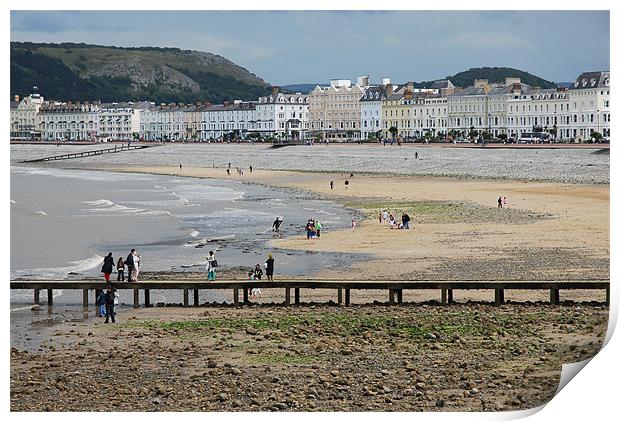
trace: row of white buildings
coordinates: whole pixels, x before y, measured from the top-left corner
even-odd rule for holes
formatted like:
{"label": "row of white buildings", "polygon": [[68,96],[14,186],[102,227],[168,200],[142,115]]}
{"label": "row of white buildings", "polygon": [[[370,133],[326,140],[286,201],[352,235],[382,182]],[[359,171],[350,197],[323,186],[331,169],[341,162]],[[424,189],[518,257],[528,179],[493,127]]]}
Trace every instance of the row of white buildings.
{"label": "row of white buildings", "polygon": [[215,140],[227,137],[244,139],[257,136],[279,139],[295,139],[320,138],[334,140],[347,139],[418,138],[429,134],[438,138],[465,136],[473,129],[479,132],[487,131],[496,137],[502,134],[515,139],[528,132],[546,132],[558,139],[590,139],[593,131],[610,138],[610,72],[583,72],[568,88],[540,89],[524,84],[517,78],[508,78],[502,83],[491,84],[484,80],[477,80],[471,87],[457,88],[448,80],[438,81],[428,89],[417,89],[413,83],[393,85],[389,78],[382,78],[381,84],[371,84],[368,76],[359,77],[354,85],[350,80],[333,79],[328,87],[317,86],[308,95],[280,93],[274,86],[271,94],[249,102],[235,101],[217,105],[207,104],[155,104],[150,102],[102,103],[91,102],[71,103],[46,101],[36,93],[11,103],[11,139],[80,140],[121,140],[142,139],[150,141],[192,140],[196,141]]}

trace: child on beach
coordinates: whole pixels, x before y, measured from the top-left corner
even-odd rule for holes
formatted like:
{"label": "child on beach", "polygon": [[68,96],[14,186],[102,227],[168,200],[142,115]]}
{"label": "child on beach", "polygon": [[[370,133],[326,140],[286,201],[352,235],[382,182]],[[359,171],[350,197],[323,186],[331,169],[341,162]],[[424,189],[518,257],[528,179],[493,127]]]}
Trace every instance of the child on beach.
{"label": "child on beach", "polygon": [[356,231],[355,230],[357,223],[355,219],[352,219],[351,222],[352,231]]}
{"label": "child on beach", "polygon": [[106,302],[105,291],[101,289],[97,289],[96,292],[96,303],[98,307],[99,318],[100,317],[102,317],[106,315]]}
{"label": "child on beach", "polygon": [[507,205],[507,199],[505,195],[502,199],[502,206],[504,209]]}
{"label": "child on beach", "polygon": [[207,259],[207,267],[206,267],[208,274],[208,281],[215,281],[215,267],[217,267],[217,261],[214,256],[214,252],[213,251],[209,251],[209,256],[205,259]]}

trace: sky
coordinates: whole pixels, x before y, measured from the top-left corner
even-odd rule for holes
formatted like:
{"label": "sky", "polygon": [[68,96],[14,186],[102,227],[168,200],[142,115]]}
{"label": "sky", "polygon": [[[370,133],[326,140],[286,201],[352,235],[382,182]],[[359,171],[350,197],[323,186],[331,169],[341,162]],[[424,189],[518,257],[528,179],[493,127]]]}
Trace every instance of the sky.
{"label": "sky", "polygon": [[214,53],[225,57],[274,85],[298,83],[324,83],[332,79],[354,79],[358,76],[369,75],[374,83],[386,75],[396,82],[435,80],[473,67],[492,66],[514,67],[555,82],[573,81],[583,71],[610,70],[610,24],[608,11],[289,11],[18,11],[11,11],[11,40],[38,42],[81,42],[100,45],[173,47]]}

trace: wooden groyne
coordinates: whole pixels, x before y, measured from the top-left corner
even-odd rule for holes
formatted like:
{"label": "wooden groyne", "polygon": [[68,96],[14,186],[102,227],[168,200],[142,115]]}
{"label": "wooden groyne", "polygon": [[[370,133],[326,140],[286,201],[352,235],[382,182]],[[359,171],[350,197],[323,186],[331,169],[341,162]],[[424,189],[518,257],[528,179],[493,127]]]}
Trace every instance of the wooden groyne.
{"label": "wooden groyne", "polygon": [[[339,305],[349,306],[351,302],[351,292],[357,290],[370,290],[381,291],[388,294],[388,301],[392,304],[403,304],[403,290],[436,290],[440,293],[441,303],[447,305],[454,302],[454,290],[494,290],[494,302],[497,306],[504,304],[505,290],[548,290],[551,304],[560,304],[560,290],[606,290],[606,304],[609,305],[610,295],[610,280],[566,281],[490,281],[486,280],[470,281],[359,281],[323,280],[319,281],[299,280],[276,280],[272,282],[261,280],[227,281],[169,281],[114,282],[113,286],[120,290],[133,290],[134,307],[140,307],[140,290],[142,293],[144,307],[151,307],[150,290],[182,290],[184,306],[189,306],[189,293],[193,291],[193,306],[199,306],[199,290],[232,290],[234,305],[240,305],[240,292],[243,304],[249,304],[248,292],[250,288],[273,289],[283,289],[285,305],[291,305],[291,291],[293,291],[294,304],[301,304],[301,289],[333,289]],[[53,289],[71,289],[83,291],[83,306],[87,308],[89,304],[89,290],[105,288],[105,281],[47,281],[31,280],[29,281],[10,281],[10,289],[25,289],[34,291],[34,304],[39,306],[41,290],[47,290],[47,306],[53,306]]]}
{"label": "wooden groyne", "polygon": [[146,145],[142,144],[130,145],[132,144],[124,144],[120,145],[116,145],[113,147],[102,149],[79,152],[59,155],[51,156],[40,158],[21,161],[23,163],[27,163],[42,162],[62,160],[81,158],[92,156],[136,150],[160,146],[161,144]]}

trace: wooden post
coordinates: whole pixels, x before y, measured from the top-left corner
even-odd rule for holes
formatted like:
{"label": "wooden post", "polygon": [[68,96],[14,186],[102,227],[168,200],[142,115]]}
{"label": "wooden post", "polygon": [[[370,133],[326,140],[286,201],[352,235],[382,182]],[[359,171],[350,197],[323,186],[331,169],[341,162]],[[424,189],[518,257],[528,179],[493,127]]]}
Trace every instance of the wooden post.
{"label": "wooden post", "polygon": [[189,289],[185,288],[183,290],[183,305],[184,307],[188,307],[189,305]]}
{"label": "wooden post", "polygon": [[88,289],[83,289],[83,308],[88,308]]}
{"label": "wooden post", "polygon": [[300,288],[295,288],[294,291],[294,297],[295,305],[299,305],[300,303]]}
{"label": "wooden post", "polygon": [[398,304],[402,304],[403,302],[403,289],[399,289],[396,291],[397,295],[397,302]]}
{"label": "wooden post", "polygon": [[447,303],[447,289],[441,289],[441,301],[442,305],[446,305]]}
{"label": "wooden post", "polygon": [[53,289],[47,289],[47,297],[48,295],[47,304],[49,306],[53,306]]}
{"label": "wooden post", "polygon": [[243,303],[244,305],[248,305],[249,304],[248,289],[244,287],[243,290]]}
{"label": "wooden post", "polygon": [[345,306],[349,306],[350,304],[350,289],[346,288],[345,291]]}
{"label": "wooden post", "polygon": [[290,305],[290,288],[286,287],[285,290],[285,304],[286,306]]}
{"label": "wooden post", "polygon": [[238,288],[234,288],[233,291],[233,304],[236,306],[240,305],[239,304],[239,290]]}
{"label": "wooden post", "polygon": [[495,305],[498,306],[504,304],[504,289],[496,288],[495,291]]}
{"label": "wooden post", "polygon": [[394,296],[395,294],[394,289],[390,288],[389,291],[389,304],[392,305],[396,302],[394,300]]}
{"label": "wooden post", "polygon": [[133,296],[134,294],[134,308],[139,308],[139,289],[134,289]]}
{"label": "wooden post", "polygon": [[608,307],[610,304],[610,286],[606,287],[606,296],[605,303]]}
{"label": "wooden post", "polygon": [[343,290],[342,288],[338,288],[338,305],[342,305],[343,299]]}
{"label": "wooden post", "polygon": [[39,305],[40,303],[40,289],[36,288],[34,290],[34,303],[35,305]]}
{"label": "wooden post", "polygon": [[194,298],[194,305],[195,307],[199,307],[199,289],[194,289],[193,300]]}
{"label": "wooden post", "polygon": [[448,304],[453,304],[454,302],[453,293],[453,289],[447,289],[448,300]]}
{"label": "wooden post", "polygon": [[145,305],[144,303],[145,308],[151,306],[150,301],[150,289],[144,289],[144,299]]}
{"label": "wooden post", "polygon": [[559,294],[559,289],[550,289],[550,302],[552,305],[556,305],[559,304],[560,299]]}

